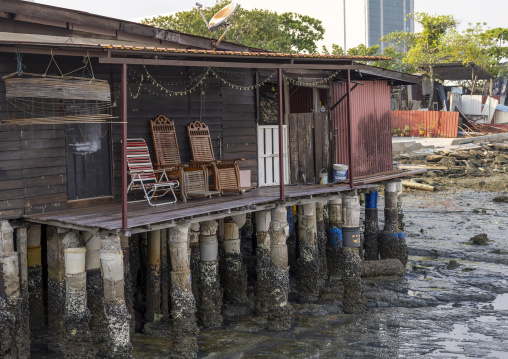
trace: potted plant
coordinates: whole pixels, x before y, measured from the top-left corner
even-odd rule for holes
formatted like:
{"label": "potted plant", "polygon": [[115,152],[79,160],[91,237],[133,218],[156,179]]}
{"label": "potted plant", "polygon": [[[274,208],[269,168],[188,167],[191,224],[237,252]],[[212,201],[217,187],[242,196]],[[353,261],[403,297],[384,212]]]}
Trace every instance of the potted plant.
{"label": "potted plant", "polygon": [[402,132],[405,137],[409,137],[410,135],[411,129],[409,125],[406,125],[402,131]]}
{"label": "potted plant", "polygon": [[392,128],[392,136],[397,137],[399,136],[400,130],[399,128]]}
{"label": "potted plant", "polygon": [[422,123],[421,122],[418,126],[419,130],[419,134],[421,138],[422,137],[425,135],[425,125]]}

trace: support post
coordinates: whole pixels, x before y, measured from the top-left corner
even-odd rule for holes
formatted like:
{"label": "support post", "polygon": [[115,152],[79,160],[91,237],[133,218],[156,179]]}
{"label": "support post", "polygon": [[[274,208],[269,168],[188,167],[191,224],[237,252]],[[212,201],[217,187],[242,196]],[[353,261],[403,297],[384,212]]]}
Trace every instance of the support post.
{"label": "support post", "polygon": [[27,237],[28,277],[29,307],[30,316],[29,314],[30,327],[35,330],[42,329],[44,326],[46,321],[44,303],[43,283],[42,272],[42,257],[41,234],[41,225],[31,225],[27,231]]}
{"label": "support post", "polygon": [[197,308],[199,313],[200,307],[200,297],[201,299],[200,290],[200,262],[201,258],[200,251],[200,223],[194,223],[190,225],[189,233],[190,261],[191,278],[192,284],[191,288],[195,299]]}
{"label": "support post", "polygon": [[353,166],[353,153],[352,155],[353,150],[352,139],[353,139],[352,132],[352,125],[351,102],[351,76],[349,68],[346,72],[347,76],[346,80],[347,100],[347,118],[348,140],[348,174],[350,186],[351,190],[354,188],[353,175],[354,170],[352,164]]}
{"label": "support post", "polygon": [[161,286],[161,309],[162,319],[164,322],[168,322],[170,317],[169,314],[169,290],[170,282],[169,273],[170,271],[168,257],[168,229],[161,229],[161,274],[160,278]]}
{"label": "support post", "polygon": [[[226,277],[225,290],[225,299],[232,304],[240,304],[245,303],[246,299],[247,281],[247,274],[244,266],[243,265],[243,257],[241,251],[241,245],[239,233],[240,228],[239,224],[243,225],[245,222],[245,215],[241,216],[227,217],[224,222],[224,236],[225,258],[226,268],[225,273]],[[236,218],[239,217],[243,217],[243,222],[241,218]]]}
{"label": "support post", "polygon": [[288,299],[289,289],[289,278],[288,251],[286,243],[289,233],[289,227],[287,221],[287,209],[283,206],[278,205],[272,212],[272,220],[270,226],[270,255],[271,263],[269,277],[269,302],[267,320],[268,324],[267,329],[274,331],[282,331],[289,330],[291,326],[292,309]]}
{"label": "support post", "polygon": [[257,238],[256,259],[257,284],[256,291],[256,310],[258,314],[264,316],[268,313],[269,307],[269,298],[270,282],[269,278],[271,266],[270,265],[271,239],[270,235],[271,211],[269,210],[264,210],[255,213],[256,217],[256,234]]}
{"label": "support post", "polygon": [[364,245],[365,260],[370,261],[379,259],[378,237],[379,233],[378,216],[377,202],[378,198],[378,192],[377,190],[371,191],[364,196],[366,197],[365,204],[365,222]]}
{"label": "support post", "polygon": [[170,358],[193,358],[197,356],[198,347],[197,342],[197,336],[198,330],[195,316],[196,306],[194,297],[191,288],[191,276],[188,252],[188,241],[189,225],[179,225],[169,229],[169,248],[170,252],[172,269],[171,274],[171,307],[172,325],[171,334],[173,346]]}
{"label": "support post", "polygon": [[86,275],[85,269],[86,257],[86,248],[82,236],[76,230],[72,230],[67,233],[63,239],[64,251],[65,275],[66,292],[65,295],[65,340],[63,350],[65,358],[95,358],[95,350],[93,350],[92,342],[89,330],[90,312],[87,306]]}
{"label": "support post", "polygon": [[311,303],[318,299],[320,291],[319,276],[319,261],[317,237],[316,226],[316,216],[315,203],[309,203],[298,206],[298,234],[300,254],[298,261],[298,300],[302,303]]}
{"label": "support post", "polygon": [[342,272],[342,280],[344,287],[344,293],[343,304],[344,312],[350,314],[359,313],[365,310],[365,298],[362,292],[361,281],[362,267],[362,263],[359,252],[360,246],[360,207],[356,190],[346,193],[343,199],[343,243],[341,264]]}
{"label": "support post", "polygon": [[16,245],[18,256],[19,269],[20,287],[20,309],[18,317],[17,332],[16,339],[18,351],[18,356],[21,358],[28,358],[30,355],[30,342],[29,303],[28,280],[28,265],[27,244],[28,240],[27,229],[26,227],[21,227],[16,230]]}
{"label": "support post", "polygon": [[54,351],[61,351],[63,343],[64,329],[65,294],[66,293],[64,255],[63,238],[65,234],[59,233],[58,227],[47,226],[47,254],[48,276],[48,298],[52,298],[48,302],[48,316],[49,332],[51,336],[51,340],[49,344],[50,349]]}
{"label": "support post", "polygon": [[317,239],[318,249],[319,265],[320,279],[324,281],[328,278],[328,273],[326,253],[327,237],[325,228],[324,213],[324,202],[318,201],[316,204],[316,223]]}
{"label": "support post", "polygon": [[161,255],[160,251],[161,247],[161,231],[158,230],[148,232],[147,251],[148,262],[147,273],[146,304],[145,318],[147,322],[157,322],[162,318],[161,305],[161,294],[160,269]]}
{"label": "support post", "polygon": [[217,220],[205,221],[200,223],[200,229],[199,241],[200,255],[199,267],[200,281],[200,295],[198,317],[200,324],[205,328],[212,328],[222,326],[223,320],[221,313],[222,301],[222,292],[219,281],[218,260]]}
{"label": "support post", "polygon": [[10,359],[16,359],[20,357],[17,343],[18,325],[17,321],[20,314],[21,305],[20,290],[19,267],[19,260],[18,255],[14,250],[14,242],[13,229],[8,221],[0,221],[0,357]]}
{"label": "support post", "polygon": [[121,139],[122,173],[122,231],[127,231],[128,225],[127,218],[128,220],[127,205],[127,157],[126,159],[127,151],[127,64],[122,64],[121,77],[121,118],[122,122],[121,129]]}
{"label": "support post", "polygon": [[105,320],[104,307],[104,302],[103,298],[104,294],[104,287],[101,270],[100,252],[101,248],[101,242],[100,237],[93,232],[88,232],[84,231],[82,235],[86,248],[86,257],[85,262],[86,276],[87,304],[91,314],[89,329],[90,328],[92,343],[97,344],[106,340],[106,329],[104,324]]}
{"label": "support post", "polygon": [[103,276],[105,320],[107,337],[107,358],[132,358],[132,347],[130,341],[130,315],[125,304],[124,291],[124,274],[123,257],[119,235],[111,235],[104,233],[100,233],[101,244],[100,257]]}
{"label": "support post", "polygon": [[403,220],[404,216],[402,206],[402,197],[403,191],[402,180],[397,180],[396,183],[397,197],[398,223],[399,231],[404,233],[404,229],[405,225]]}
{"label": "support post", "polygon": [[400,259],[405,269],[408,259],[408,248],[406,242],[404,233],[399,229],[399,219],[397,199],[398,198],[397,185],[396,181],[390,181],[385,184],[385,210],[384,208],[385,222],[384,227],[379,236],[379,248],[381,259]]}
{"label": "support post", "polygon": [[283,122],[284,118],[283,109],[283,84],[282,69],[278,67],[277,71],[278,83],[278,124],[279,146],[279,190],[280,194],[279,199],[281,202],[285,202],[284,187],[284,153],[283,138],[284,140],[283,131]]}
{"label": "support post", "polygon": [[340,265],[342,242],[342,198],[329,200],[328,207],[328,214],[329,218],[327,230],[327,258],[328,274],[330,278],[335,278],[341,275]]}
{"label": "support post", "polygon": [[135,327],[135,321],[134,300],[133,287],[132,282],[132,278],[130,268],[130,254],[129,237],[125,236],[120,236],[122,253],[123,257],[124,271],[124,295],[126,306],[128,310],[131,317],[130,322],[130,331],[134,333]]}

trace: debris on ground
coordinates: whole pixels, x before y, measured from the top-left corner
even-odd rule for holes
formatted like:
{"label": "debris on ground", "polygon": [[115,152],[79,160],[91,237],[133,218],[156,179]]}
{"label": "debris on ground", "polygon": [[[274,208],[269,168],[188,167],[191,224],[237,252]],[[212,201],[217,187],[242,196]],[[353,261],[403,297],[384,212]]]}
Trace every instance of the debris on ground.
{"label": "debris on ground", "polygon": [[487,234],[483,233],[479,234],[478,234],[470,238],[470,240],[469,240],[471,245],[484,245],[488,242],[488,238]]}
{"label": "debris on ground", "polygon": [[508,203],[508,196],[504,195],[501,195],[497,196],[493,198],[493,202],[506,203]]}
{"label": "debris on ground", "polygon": [[457,268],[461,266],[460,265],[456,260],[450,260],[447,266],[448,271],[449,270],[452,270]]}

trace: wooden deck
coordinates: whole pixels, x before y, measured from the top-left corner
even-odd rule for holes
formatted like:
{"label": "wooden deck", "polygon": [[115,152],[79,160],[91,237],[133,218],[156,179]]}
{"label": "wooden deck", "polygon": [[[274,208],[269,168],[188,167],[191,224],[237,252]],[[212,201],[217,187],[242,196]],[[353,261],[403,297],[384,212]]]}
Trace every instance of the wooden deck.
{"label": "wooden deck", "polygon": [[[184,203],[180,201],[174,204],[152,207],[145,201],[128,204],[128,232],[135,233],[171,227],[182,221],[189,223],[222,218],[232,215],[274,208],[279,202],[279,187],[270,187],[250,190],[242,195],[238,194],[224,194],[220,197],[197,199],[191,199]],[[104,230],[110,232],[121,233],[122,218],[120,202],[112,204],[38,214],[28,215],[24,217],[27,221],[80,230],[89,231]],[[285,186],[285,193],[286,205],[294,205],[316,200],[315,197],[323,197],[323,199],[330,199],[350,189],[348,184],[344,183],[329,185],[293,185]],[[379,174],[379,176],[371,176],[369,180],[361,179],[355,180],[355,189],[366,189],[375,185],[384,180],[400,177],[405,177],[416,172],[423,172],[418,170],[394,174]]]}

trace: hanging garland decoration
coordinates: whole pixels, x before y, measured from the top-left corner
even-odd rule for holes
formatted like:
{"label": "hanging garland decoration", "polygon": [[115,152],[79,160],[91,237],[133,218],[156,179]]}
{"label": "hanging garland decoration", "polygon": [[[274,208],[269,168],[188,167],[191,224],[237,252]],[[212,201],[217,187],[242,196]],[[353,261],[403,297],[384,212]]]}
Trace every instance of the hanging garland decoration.
{"label": "hanging garland decoration", "polygon": [[294,79],[284,74],[282,75],[284,79],[288,80],[291,84],[299,86],[311,87],[315,87],[326,83],[331,79],[338,75],[340,72],[340,70],[338,70],[326,78],[313,82],[304,82],[297,80]]}
{"label": "hanging garland decoration", "polygon": [[275,71],[267,78],[259,83],[255,85],[249,86],[242,86],[236,85],[223,78],[212,69],[210,69],[213,75],[218,79],[219,79],[225,84],[230,87],[234,89],[241,90],[253,90],[257,88],[262,86],[268,81],[275,75]]}
{"label": "hanging garland decoration", "polygon": [[[211,68],[207,68],[205,72],[197,76],[197,79],[194,83],[192,80],[179,82],[166,82],[155,78],[148,70],[144,65],[142,72],[131,70],[129,72],[130,77],[134,82],[138,84],[136,91],[132,91],[130,87],[128,88],[131,99],[138,99],[143,87],[148,92],[153,95],[160,97],[182,96],[191,93],[204,84],[210,73],[216,78],[229,87],[236,90],[253,90],[262,86],[273,78],[275,74],[275,72],[262,81],[254,85],[248,86],[239,86],[225,79],[217,73],[218,72]],[[167,87],[169,85],[187,85],[192,84],[184,90],[172,90]],[[152,90],[146,85],[150,85],[150,83],[157,88],[157,92]],[[228,73],[243,74],[239,72],[227,71]]]}

